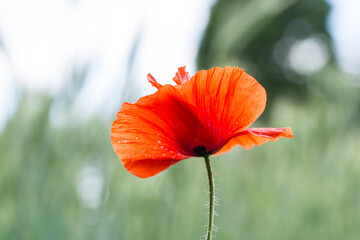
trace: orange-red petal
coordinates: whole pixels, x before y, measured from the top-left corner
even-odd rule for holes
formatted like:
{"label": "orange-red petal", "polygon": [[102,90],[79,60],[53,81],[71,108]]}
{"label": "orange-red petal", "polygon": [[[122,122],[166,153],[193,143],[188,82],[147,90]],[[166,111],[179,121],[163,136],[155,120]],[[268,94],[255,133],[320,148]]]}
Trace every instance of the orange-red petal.
{"label": "orange-red petal", "polygon": [[153,176],[159,173],[160,172],[165,170],[172,165],[178,162],[179,160],[168,159],[156,160],[149,159],[137,161],[132,161],[128,159],[129,160],[122,161],[123,164],[126,169],[133,174],[141,178],[145,178]]}
{"label": "orange-red petal", "polygon": [[234,137],[218,152],[214,155],[219,155],[224,153],[230,150],[237,145],[241,146],[245,149],[249,149],[256,145],[261,145],[269,141],[275,142],[282,137],[293,138],[293,133],[291,128],[249,128],[240,132]]}
{"label": "orange-red petal", "polygon": [[223,68],[217,67],[209,70],[204,70],[200,71],[187,83],[179,86],[185,99],[202,111],[208,122],[214,132],[221,132],[223,136],[233,135],[249,126],[261,115],[265,108],[266,102],[266,93],[264,88],[252,77],[239,68],[235,67],[227,67]]}
{"label": "orange-red petal", "polygon": [[165,85],[159,89],[156,93],[139,99],[136,104],[124,103],[111,129],[111,141],[115,152],[119,157],[124,166],[132,173],[141,177],[149,177],[165,169],[176,162],[183,159],[193,156],[191,149],[197,131],[202,128],[201,124],[196,114],[196,109],[178,97],[179,93],[175,87],[169,85]]}
{"label": "orange-red petal", "polygon": [[162,87],[162,85],[158,83],[154,77],[149,73],[147,76],[148,81],[150,82],[152,86],[158,89],[161,87]]}
{"label": "orange-red petal", "polygon": [[178,85],[184,84],[186,82],[190,80],[190,76],[188,72],[186,72],[186,68],[185,66],[183,67],[178,68],[178,72],[175,75],[173,79],[174,82]]}

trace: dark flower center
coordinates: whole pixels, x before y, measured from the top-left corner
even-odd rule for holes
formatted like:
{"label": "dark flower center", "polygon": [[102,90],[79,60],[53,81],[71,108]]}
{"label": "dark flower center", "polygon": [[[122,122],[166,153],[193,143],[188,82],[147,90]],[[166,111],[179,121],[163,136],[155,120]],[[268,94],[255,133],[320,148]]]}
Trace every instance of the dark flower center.
{"label": "dark flower center", "polygon": [[203,146],[198,146],[194,148],[193,151],[196,155],[201,156],[207,155],[208,153],[205,147]]}

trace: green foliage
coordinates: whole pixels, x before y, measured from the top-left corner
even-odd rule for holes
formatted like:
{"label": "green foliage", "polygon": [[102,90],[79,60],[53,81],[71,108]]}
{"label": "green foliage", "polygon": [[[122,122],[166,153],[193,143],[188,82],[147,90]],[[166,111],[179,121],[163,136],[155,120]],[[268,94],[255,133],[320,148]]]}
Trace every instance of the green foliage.
{"label": "green foliage", "polygon": [[[213,7],[209,23],[201,44],[197,61],[199,68],[207,69],[216,66],[223,66],[227,65],[240,67],[253,76],[267,89],[271,101],[286,92],[291,96],[301,99],[309,93],[308,83],[317,78],[313,75],[298,73],[291,68],[288,57],[292,46],[297,42],[310,38],[317,38],[321,40],[321,45],[328,52],[330,60],[333,56],[330,37],[326,28],[326,19],[329,9],[328,4],[323,0],[218,0]],[[331,60],[328,64],[336,68]]]}

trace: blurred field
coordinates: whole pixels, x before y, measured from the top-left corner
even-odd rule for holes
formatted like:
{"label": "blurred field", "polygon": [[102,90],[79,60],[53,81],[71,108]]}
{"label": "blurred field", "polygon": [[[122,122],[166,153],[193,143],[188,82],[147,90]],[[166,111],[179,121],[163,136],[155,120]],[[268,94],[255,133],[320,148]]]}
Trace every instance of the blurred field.
{"label": "blurred field", "polygon": [[[178,163],[159,175],[148,179],[139,179],[126,171],[114,153],[110,141],[110,127],[117,113],[110,119],[98,116],[85,120],[70,111],[71,99],[65,111],[57,112],[55,106],[63,99],[24,92],[21,96],[19,105],[14,115],[0,134],[0,239],[9,240],[35,239],[40,240],[61,240],[65,239],[88,240],[96,239],[105,240],[115,239],[128,240],[138,239],[161,240],[199,239],[206,231],[207,176],[203,158],[194,158]],[[207,62],[202,60],[201,49],[199,53],[199,66],[210,66],[214,64],[239,65],[256,74],[260,68],[259,81],[267,87],[269,98],[269,105],[264,115],[256,123],[256,127],[293,127],[294,139],[284,139],[245,151],[239,147],[220,157],[211,157],[216,176],[217,196],[220,200],[220,206],[215,207],[220,216],[215,218],[215,224],[219,229],[215,239],[224,240],[242,239],[247,240],[360,240],[360,149],[359,86],[352,84],[353,78],[341,72],[332,60],[320,71],[301,77],[308,80],[300,84],[285,78],[286,74],[273,73],[268,79],[277,79],[281,82],[267,82],[267,71],[253,59],[244,62],[244,56],[252,56],[247,44],[230,53],[220,49],[220,56],[210,54]],[[286,5],[268,14],[266,20],[275,19],[282,14],[290,15],[286,9],[291,6]],[[263,33],[260,28],[244,43],[252,42]],[[204,36],[202,49],[212,44],[212,36]],[[241,35],[234,38],[241,42]],[[275,3],[284,4],[283,0]]]}
{"label": "blurred field", "polygon": [[[193,239],[197,239],[205,233],[206,213],[206,173],[203,159],[190,159],[177,164],[158,176],[148,179],[140,179],[126,172],[111,149],[109,134],[111,122],[95,119],[85,123],[74,119],[62,127],[53,127],[49,119],[52,99],[38,96],[25,96],[17,112],[1,135],[0,214],[0,239]],[[301,104],[285,98],[278,99],[267,123],[259,121],[256,125],[276,127],[293,126],[295,139],[285,139],[246,151],[238,148],[225,155],[212,159],[216,175],[218,194],[222,204],[216,210],[221,215],[214,220],[220,229],[216,239],[349,239],[359,239],[360,233],[360,152],[358,138],[360,131],[358,124],[350,124],[353,117],[352,109],[348,105],[337,100],[332,102],[322,98],[312,98]],[[102,184],[98,202],[94,204],[94,197],[83,197],[79,191],[79,177],[84,168],[92,169],[87,177],[99,179],[92,184]]]}

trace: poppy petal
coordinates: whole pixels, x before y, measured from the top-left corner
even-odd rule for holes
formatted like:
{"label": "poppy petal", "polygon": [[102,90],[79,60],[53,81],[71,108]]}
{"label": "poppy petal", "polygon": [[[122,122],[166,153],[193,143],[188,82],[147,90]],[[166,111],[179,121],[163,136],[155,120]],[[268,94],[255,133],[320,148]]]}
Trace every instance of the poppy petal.
{"label": "poppy petal", "polygon": [[264,88],[252,77],[239,68],[235,67],[227,67],[223,68],[218,67],[208,70],[204,70],[200,71],[186,84],[181,85],[181,92],[189,95],[183,96],[193,105],[203,110],[208,121],[214,132],[217,131],[222,135],[233,135],[249,126],[261,115],[265,108],[266,102],[266,93]]}
{"label": "poppy petal", "polygon": [[148,81],[150,82],[152,86],[158,89],[160,89],[161,86],[162,88],[162,85],[158,83],[154,77],[149,73],[147,76]]}
{"label": "poppy petal", "polygon": [[173,86],[169,85],[165,85],[154,94],[140,98],[136,104],[124,103],[111,129],[111,141],[115,152],[128,170],[135,175],[143,177],[149,177],[160,172],[176,162],[194,155],[192,148],[196,134],[203,126],[196,113],[196,108],[180,99],[178,90]]}
{"label": "poppy petal", "polygon": [[186,72],[186,66],[178,68],[178,72],[175,75],[173,79],[174,82],[178,85],[184,84],[185,82],[189,81],[191,77],[190,76],[188,72]]}
{"label": "poppy petal", "polygon": [[147,159],[147,160],[134,161],[128,160],[123,162],[124,167],[130,172],[135,175],[141,178],[145,178],[153,176],[157,174],[162,171],[166,170],[168,168],[172,165],[178,162],[172,159],[168,159],[158,160]]}
{"label": "poppy petal", "polygon": [[218,152],[214,155],[219,155],[231,150],[234,146],[239,145],[245,149],[249,149],[256,145],[261,145],[269,141],[275,142],[282,137],[293,138],[293,133],[291,128],[249,128],[240,132],[233,138]]}

